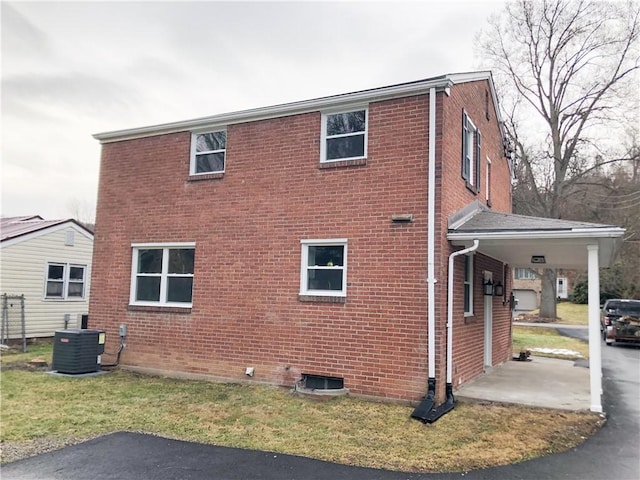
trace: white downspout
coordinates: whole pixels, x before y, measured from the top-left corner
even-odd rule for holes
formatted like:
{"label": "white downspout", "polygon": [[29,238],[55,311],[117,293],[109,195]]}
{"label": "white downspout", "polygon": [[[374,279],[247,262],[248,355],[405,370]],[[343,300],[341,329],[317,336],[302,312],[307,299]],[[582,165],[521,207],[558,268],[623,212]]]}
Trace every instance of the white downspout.
{"label": "white downspout", "polygon": [[447,307],[447,335],[446,376],[446,381],[448,385],[452,385],[452,373],[453,341],[453,288],[454,266],[454,261],[456,256],[463,255],[476,250],[479,245],[479,240],[475,238],[473,245],[465,249],[453,253],[449,256],[448,271],[448,284]]}
{"label": "white downspout", "polygon": [[411,417],[426,423],[430,421],[435,399],[436,382],[435,355],[435,251],[435,167],[436,157],[435,153],[436,121],[436,88],[430,88],[429,95],[429,112],[428,151],[428,180],[427,203],[427,311],[428,355],[428,378],[427,393],[423,400],[412,413]]}
{"label": "white downspout", "polygon": [[435,166],[436,157],[435,154],[436,120],[436,88],[431,88],[429,94],[429,109],[428,182],[428,206],[427,259],[428,311],[428,375],[430,380],[435,380],[436,371],[435,366],[435,260]]}

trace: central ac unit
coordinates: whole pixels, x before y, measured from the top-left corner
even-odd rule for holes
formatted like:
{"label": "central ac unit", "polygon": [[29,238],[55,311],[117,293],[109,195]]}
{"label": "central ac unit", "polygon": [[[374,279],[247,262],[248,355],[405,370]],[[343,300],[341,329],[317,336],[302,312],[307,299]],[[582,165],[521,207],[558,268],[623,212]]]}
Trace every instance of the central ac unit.
{"label": "central ac unit", "polygon": [[105,332],[101,330],[66,329],[68,330],[56,330],[54,338],[52,369],[58,373],[73,374],[91,373],[99,370],[100,364],[100,357],[104,352],[105,336]]}

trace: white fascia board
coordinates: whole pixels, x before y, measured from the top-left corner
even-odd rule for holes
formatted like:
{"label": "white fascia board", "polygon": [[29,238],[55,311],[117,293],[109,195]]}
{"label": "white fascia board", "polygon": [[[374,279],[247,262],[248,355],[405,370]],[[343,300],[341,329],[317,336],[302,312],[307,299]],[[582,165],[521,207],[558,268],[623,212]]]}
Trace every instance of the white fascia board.
{"label": "white fascia board", "polygon": [[504,130],[504,123],[502,120],[498,99],[491,71],[478,71],[474,72],[460,73],[448,75],[454,83],[463,83],[477,81],[487,80],[489,84],[492,98],[494,104],[497,117],[496,119],[503,139],[506,138]]}
{"label": "white fascia board", "polygon": [[441,76],[433,79],[373,89],[310,100],[221,114],[203,118],[176,122],[152,126],[94,134],[93,137],[103,143],[101,144],[165,134],[205,129],[216,126],[250,122],[342,107],[354,104],[366,104],[370,102],[386,100],[427,93],[431,87],[443,90],[450,87],[455,82],[448,76]]}
{"label": "white fascia board", "polygon": [[516,232],[512,231],[496,232],[473,232],[447,233],[447,239],[453,241],[457,240],[466,241],[475,239],[486,240],[499,240],[538,239],[593,238],[618,238],[623,236],[625,229],[618,227],[610,228],[590,228],[554,231],[541,231],[537,230],[529,231],[520,231]]}
{"label": "white fascia board", "polygon": [[455,73],[447,75],[454,83],[464,83],[476,81],[487,80],[491,79],[492,77],[491,71],[485,70],[487,71],[476,71],[459,73]]}
{"label": "white fascia board", "polygon": [[4,248],[19,243],[48,234],[56,232],[67,228],[71,228],[93,242],[94,236],[89,231],[81,227],[73,221],[66,221],[66,222],[53,225],[26,234],[20,235],[1,242],[0,248]]}

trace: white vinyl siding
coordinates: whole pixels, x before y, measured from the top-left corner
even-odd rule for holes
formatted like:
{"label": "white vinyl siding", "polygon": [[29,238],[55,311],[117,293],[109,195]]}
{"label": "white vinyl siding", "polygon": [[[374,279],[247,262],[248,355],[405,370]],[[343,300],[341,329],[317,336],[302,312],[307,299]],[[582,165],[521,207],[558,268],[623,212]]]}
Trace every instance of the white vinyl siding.
{"label": "white vinyl siding", "polygon": [[[69,328],[77,328],[79,315],[88,313],[92,255],[93,251],[93,239],[79,227],[66,225],[60,228],[56,227],[35,235],[30,235],[23,241],[13,240],[2,245],[1,254],[0,293],[11,295],[25,295],[26,334],[29,338],[54,336],[55,330],[65,328],[65,314],[69,315]],[[45,298],[45,289],[47,273],[47,264],[85,265],[84,298],[71,298],[66,300]],[[10,338],[20,338],[20,301],[9,302],[9,330]],[[66,245],[69,232],[73,232],[74,246]]]}

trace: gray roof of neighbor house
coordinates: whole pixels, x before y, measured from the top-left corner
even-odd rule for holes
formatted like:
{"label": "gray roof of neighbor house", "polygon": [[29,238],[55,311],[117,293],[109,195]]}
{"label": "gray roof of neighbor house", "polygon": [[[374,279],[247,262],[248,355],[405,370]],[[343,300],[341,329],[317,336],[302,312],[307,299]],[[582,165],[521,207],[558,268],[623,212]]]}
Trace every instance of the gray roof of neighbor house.
{"label": "gray roof of neighbor house", "polygon": [[312,112],[325,109],[339,108],[350,105],[391,99],[427,93],[432,87],[439,91],[446,91],[455,84],[486,80],[489,84],[490,90],[496,110],[497,120],[502,132],[502,127],[495,88],[491,71],[475,71],[470,72],[447,74],[420,80],[348,93],[271,106],[220,114],[202,118],[175,122],[158,125],[94,134],[93,137],[103,143],[107,143],[164,134],[188,131],[201,131],[233,124]]}
{"label": "gray roof of neighbor house", "polygon": [[0,217],[0,241],[3,242],[9,240],[55,226],[70,222],[81,228],[93,236],[93,232],[87,227],[72,219],[54,220],[45,220],[41,217],[37,215],[31,216],[5,217]]}

